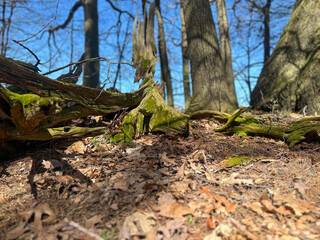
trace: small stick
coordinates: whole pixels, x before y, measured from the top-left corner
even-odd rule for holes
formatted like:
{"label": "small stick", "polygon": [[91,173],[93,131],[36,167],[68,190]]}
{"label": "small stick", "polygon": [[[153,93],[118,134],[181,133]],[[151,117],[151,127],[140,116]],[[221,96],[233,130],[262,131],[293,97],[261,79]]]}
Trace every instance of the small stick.
{"label": "small stick", "polygon": [[103,238],[102,238],[98,235],[94,233],[83,227],[77,223],[71,220],[70,222],[69,220],[69,225],[76,228],[82,232],[86,234],[91,237],[92,237],[97,240],[103,240]]}

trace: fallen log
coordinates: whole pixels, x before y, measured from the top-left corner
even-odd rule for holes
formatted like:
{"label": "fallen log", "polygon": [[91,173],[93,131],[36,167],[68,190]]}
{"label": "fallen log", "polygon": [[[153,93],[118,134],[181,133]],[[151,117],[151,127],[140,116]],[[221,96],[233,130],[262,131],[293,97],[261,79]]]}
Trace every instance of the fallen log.
{"label": "fallen log", "polygon": [[238,110],[233,114],[231,115],[224,113],[213,111],[201,111],[193,113],[190,117],[192,119],[196,119],[209,118],[214,119],[224,124],[222,127],[214,129],[214,131],[229,135],[237,134],[244,139],[247,135],[254,136],[261,136],[285,141],[288,145],[291,148],[302,141],[320,142],[320,116],[308,117],[302,117],[301,119],[295,120],[287,124],[275,122],[267,119],[265,115],[260,115],[256,116],[252,115],[240,116],[250,108],[243,108]]}

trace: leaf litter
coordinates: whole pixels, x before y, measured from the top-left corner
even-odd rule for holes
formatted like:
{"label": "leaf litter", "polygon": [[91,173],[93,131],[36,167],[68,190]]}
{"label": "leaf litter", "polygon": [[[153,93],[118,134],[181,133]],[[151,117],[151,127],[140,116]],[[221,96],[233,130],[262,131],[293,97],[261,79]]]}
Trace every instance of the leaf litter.
{"label": "leaf litter", "polygon": [[192,122],[189,138],[181,138],[169,134],[140,136],[129,144],[125,145],[110,144],[105,136],[81,139],[73,142],[57,141],[51,148],[38,150],[13,161],[2,163],[0,181],[0,239],[132,239],[157,239],[161,240],[204,239],[320,239],[320,150],[319,143],[301,143],[290,150],[282,141],[258,137],[247,137],[243,139],[237,136],[225,136],[213,131],[219,125],[216,121],[202,120]]}

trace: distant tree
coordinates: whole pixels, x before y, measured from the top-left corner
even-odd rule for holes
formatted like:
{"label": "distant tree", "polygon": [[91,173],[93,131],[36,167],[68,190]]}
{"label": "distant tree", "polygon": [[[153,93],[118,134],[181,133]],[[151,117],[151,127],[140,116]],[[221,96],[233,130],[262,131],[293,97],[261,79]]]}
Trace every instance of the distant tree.
{"label": "distant tree", "polygon": [[[1,47],[0,51],[1,50],[0,54],[4,56],[6,56],[6,55],[8,48],[9,40],[9,36],[12,20],[12,16],[13,18],[14,11],[17,5],[18,0],[10,0],[12,1],[3,0],[1,4],[0,2],[1,12],[1,20],[0,20],[2,25],[0,29]],[[23,2],[25,1],[20,1]]]}
{"label": "distant tree", "polygon": [[218,23],[220,40],[221,52],[221,57],[223,70],[224,77],[225,75],[225,80],[229,89],[227,89],[231,92],[229,94],[230,102],[235,106],[239,105],[238,104],[237,99],[234,82],[234,77],[233,73],[232,60],[231,46],[230,41],[229,30],[225,0],[216,0],[217,7]]}
{"label": "distant tree", "polygon": [[318,1],[311,1],[297,0],[288,24],[285,28],[280,39],[271,56],[264,66],[261,73],[256,86],[252,92],[251,103],[254,107],[267,110],[273,108],[275,104],[279,109],[287,111],[303,111],[309,114],[320,113],[320,41],[320,5]]}
{"label": "distant tree", "polygon": [[[97,0],[81,0],[82,5],[84,10],[84,14],[85,20],[84,18],[85,36],[85,51],[87,59],[97,57],[99,57],[99,42],[98,35],[99,37],[98,24],[98,13]],[[84,63],[84,68],[83,85],[94,88],[99,87],[100,82],[99,81],[99,69],[100,65],[98,60],[94,62]]]}
{"label": "distant tree", "polygon": [[189,105],[190,107],[191,98],[190,87],[189,70],[189,66],[188,47],[187,34],[186,32],[184,15],[182,6],[182,4],[180,8],[181,24],[181,29],[182,41],[181,46],[182,50],[183,66],[183,84],[185,100],[185,109],[188,109]]}
{"label": "distant tree", "polygon": [[155,0],[155,12],[157,17],[158,27],[158,44],[160,60],[161,68],[161,77],[165,85],[167,96],[168,105],[170,106],[174,106],[174,103],[172,85],[170,72],[167,54],[166,43],[164,28],[160,5],[160,0]]}
{"label": "distant tree", "polygon": [[193,96],[192,97],[191,103],[187,111],[192,112],[205,109],[209,110],[232,111],[238,107],[234,102],[234,86],[228,84],[223,70],[221,52],[213,18],[209,2],[209,0],[181,0],[182,7],[184,12],[189,51],[189,56],[191,64],[192,92]]}
{"label": "distant tree", "polygon": [[[85,47],[86,59],[92,58],[99,57],[98,20],[97,0],[78,0],[73,6],[70,10],[69,14],[67,18],[63,24],[55,27],[51,27],[49,31],[52,35],[56,31],[60,29],[65,29],[71,21],[73,17],[75,12],[82,6],[84,10],[84,19],[85,41]],[[92,61],[94,62],[85,63],[84,68],[83,85],[89,87],[96,88],[100,86],[99,77],[99,65],[100,67],[99,61]]]}

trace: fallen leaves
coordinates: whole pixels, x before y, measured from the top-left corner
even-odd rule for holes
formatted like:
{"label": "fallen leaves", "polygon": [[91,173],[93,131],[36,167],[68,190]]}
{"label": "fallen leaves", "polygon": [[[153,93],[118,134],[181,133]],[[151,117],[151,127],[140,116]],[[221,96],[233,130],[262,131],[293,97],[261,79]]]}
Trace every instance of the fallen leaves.
{"label": "fallen leaves", "polygon": [[191,214],[193,214],[193,212],[189,207],[185,206],[183,206],[177,202],[172,202],[170,203],[166,203],[159,206],[155,207],[156,210],[160,210],[159,215],[164,217],[176,219],[179,219],[184,217],[184,215]]}
{"label": "fallen leaves", "polygon": [[[19,161],[7,169],[10,174],[0,177],[0,240],[2,227],[13,226],[9,231],[15,230],[18,237],[34,235],[38,239],[124,239],[131,240],[145,239],[149,240],[218,239],[224,240],[231,239],[319,239],[320,229],[319,196],[320,176],[318,172],[318,165],[313,165],[307,151],[294,151],[287,149],[285,144],[260,138],[247,137],[244,141],[235,136],[225,136],[209,132],[217,124],[206,120],[203,126],[199,123],[192,125],[192,135],[187,139],[169,136],[152,135],[142,136],[128,145],[111,145],[102,136],[84,139],[66,147],[70,152],[60,151],[56,156],[52,150],[46,155],[40,152],[36,161],[32,158]],[[32,207],[28,177],[29,173],[33,173],[34,182],[41,199],[46,200],[54,215],[48,209],[39,211],[37,216],[42,216],[41,221],[36,224],[33,217],[28,217],[31,213],[35,215],[37,206]],[[241,157],[239,164],[228,166],[222,160],[227,160],[228,156],[247,156],[254,161]],[[29,212],[22,224],[13,218],[15,211]],[[42,221],[49,216],[53,219],[46,223]],[[313,158],[317,157],[316,153],[310,148]]]}
{"label": "fallen leaves", "polygon": [[156,222],[156,218],[153,213],[143,212],[138,211],[126,217],[123,224],[122,230],[120,231],[120,235],[119,239],[129,239],[133,236],[146,236],[155,226]]}

